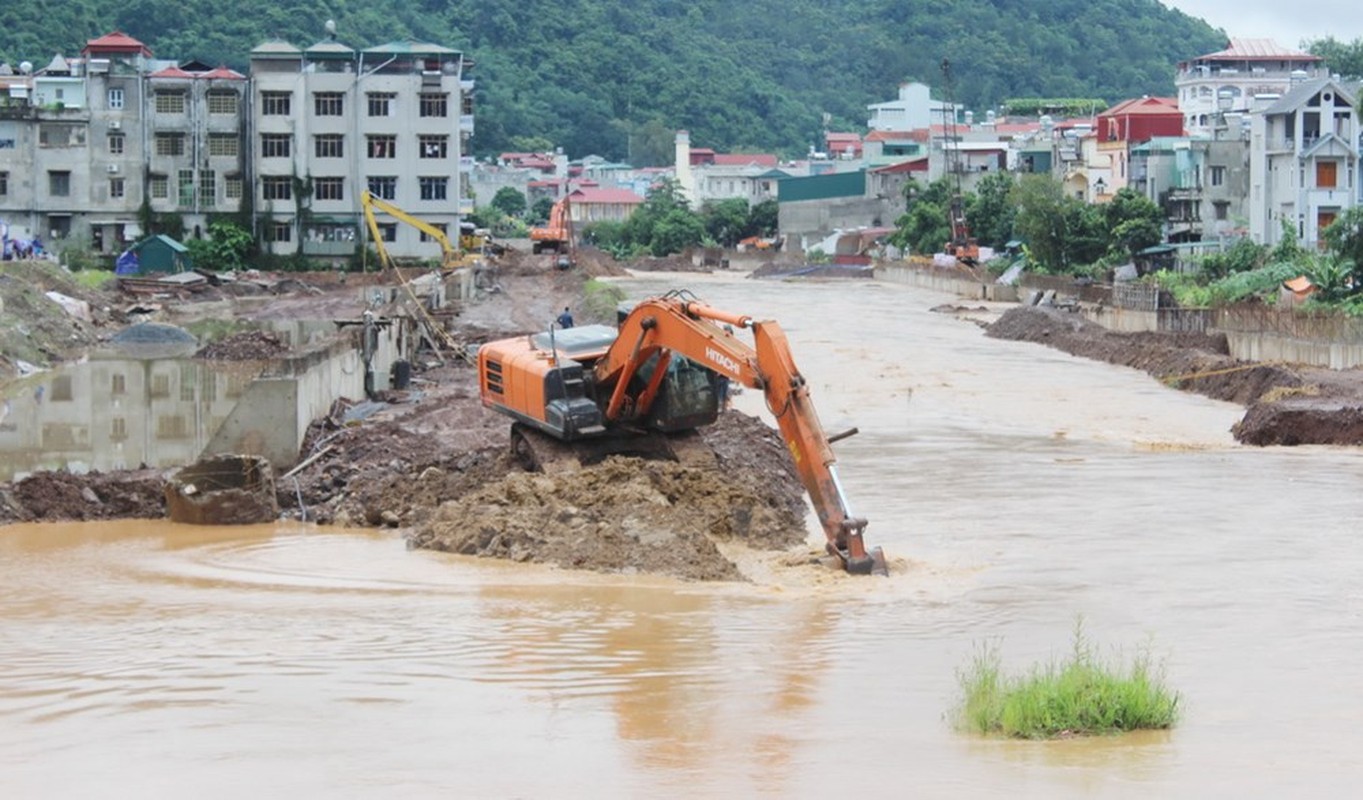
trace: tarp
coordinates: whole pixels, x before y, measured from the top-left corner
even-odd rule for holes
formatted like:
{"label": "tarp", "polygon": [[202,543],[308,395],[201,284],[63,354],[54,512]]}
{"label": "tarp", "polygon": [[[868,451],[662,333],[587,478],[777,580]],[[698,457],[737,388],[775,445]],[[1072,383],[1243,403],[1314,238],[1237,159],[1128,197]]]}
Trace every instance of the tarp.
{"label": "tarp", "polygon": [[136,275],[140,273],[140,267],[137,253],[130,249],[123,252],[117,259],[115,265],[115,271],[116,275]]}

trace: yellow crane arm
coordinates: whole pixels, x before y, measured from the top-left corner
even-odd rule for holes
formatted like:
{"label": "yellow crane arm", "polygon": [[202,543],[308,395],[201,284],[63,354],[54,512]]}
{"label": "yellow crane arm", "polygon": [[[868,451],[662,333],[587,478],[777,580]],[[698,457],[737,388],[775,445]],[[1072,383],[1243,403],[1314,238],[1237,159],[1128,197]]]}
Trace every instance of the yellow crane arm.
{"label": "yellow crane arm", "polygon": [[361,193],[361,204],[365,219],[381,261],[386,265],[391,265],[391,260],[384,246],[382,233],[378,226],[375,215],[375,209],[395,218],[422,231],[439,243],[442,250],[442,263],[446,266],[454,266],[460,261],[460,254],[445,232],[435,226],[409,214],[394,204],[379,198],[366,190]]}

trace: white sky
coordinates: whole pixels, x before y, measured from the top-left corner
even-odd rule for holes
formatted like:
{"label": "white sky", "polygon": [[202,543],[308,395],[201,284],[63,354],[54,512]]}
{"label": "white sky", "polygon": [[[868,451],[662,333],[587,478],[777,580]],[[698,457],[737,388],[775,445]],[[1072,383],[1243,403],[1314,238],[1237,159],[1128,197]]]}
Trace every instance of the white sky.
{"label": "white sky", "polygon": [[1297,48],[1303,39],[1320,39],[1332,35],[1338,40],[1349,42],[1363,36],[1363,14],[1359,14],[1359,0],[1314,0],[1308,3],[1298,3],[1287,0],[1161,0],[1165,5],[1178,9],[1191,16],[1204,18],[1211,26],[1224,30],[1230,38],[1272,38],[1281,45]]}

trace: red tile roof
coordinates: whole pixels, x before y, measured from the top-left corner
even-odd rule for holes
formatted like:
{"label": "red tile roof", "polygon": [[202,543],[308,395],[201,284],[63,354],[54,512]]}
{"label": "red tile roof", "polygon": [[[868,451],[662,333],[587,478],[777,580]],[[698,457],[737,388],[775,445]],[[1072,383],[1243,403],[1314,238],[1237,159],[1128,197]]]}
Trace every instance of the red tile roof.
{"label": "red tile roof", "polygon": [[82,54],[88,55],[93,51],[97,51],[109,53],[140,53],[145,56],[152,56],[152,50],[138,40],[119,31],[115,31],[97,38],[89,40],[82,50]]}
{"label": "red tile roof", "polygon": [[904,141],[927,142],[930,137],[929,129],[917,129],[908,131],[872,131],[866,135],[865,141]]}
{"label": "red tile roof", "polygon": [[604,204],[642,204],[646,200],[628,189],[608,188],[586,187],[578,189],[571,193],[571,201],[575,203]]}
{"label": "red tile roof", "polygon": [[1102,112],[1099,116],[1106,117],[1121,115],[1176,115],[1181,117],[1182,113],[1177,104],[1177,100],[1172,98],[1152,97],[1143,97],[1123,101]]}
{"label": "red tile roof", "polygon": [[171,66],[150,74],[148,77],[154,78],[194,79],[195,75],[176,66]]}
{"label": "red tile roof", "polygon": [[893,174],[919,172],[927,172],[929,164],[927,156],[871,169],[870,172],[885,174]]}
{"label": "red tile roof", "polygon": [[244,80],[247,78],[244,75],[224,66],[220,66],[210,71],[202,74],[198,77],[209,79]]}

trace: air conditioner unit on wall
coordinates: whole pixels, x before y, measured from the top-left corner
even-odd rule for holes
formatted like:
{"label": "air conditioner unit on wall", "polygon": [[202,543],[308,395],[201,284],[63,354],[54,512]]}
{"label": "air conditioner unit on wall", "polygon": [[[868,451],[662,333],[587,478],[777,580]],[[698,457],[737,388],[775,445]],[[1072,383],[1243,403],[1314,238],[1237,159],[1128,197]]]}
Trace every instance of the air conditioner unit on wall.
{"label": "air conditioner unit on wall", "polygon": [[117,130],[121,129],[121,120],[111,120],[108,124],[108,130]]}
{"label": "air conditioner unit on wall", "polygon": [[119,165],[115,164],[108,164],[106,167],[106,171],[111,174],[119,172]]}

